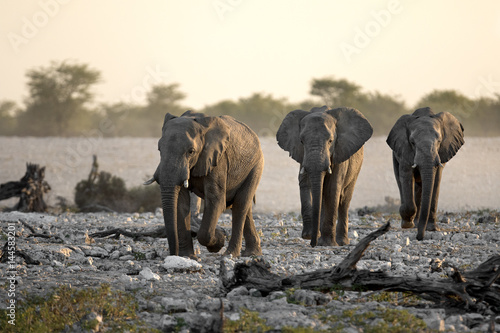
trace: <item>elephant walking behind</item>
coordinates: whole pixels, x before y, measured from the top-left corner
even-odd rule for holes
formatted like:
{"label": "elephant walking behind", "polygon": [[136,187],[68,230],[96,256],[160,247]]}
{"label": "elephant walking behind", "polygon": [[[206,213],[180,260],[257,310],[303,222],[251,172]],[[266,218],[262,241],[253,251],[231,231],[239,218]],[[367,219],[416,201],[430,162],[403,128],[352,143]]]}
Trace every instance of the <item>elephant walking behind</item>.
{"label": "elephant walking behind", "polygon": [[348,212],[355,185],[363,160],[363,145],[371,137],[373,130],[369,122],[358,110],[351,108],[343,108],[329,109],[325,106],[314,108],[309,111],[297,110],[290,112],[284,119],[276,135],[279,146],[290,154],[292,158],[300,164],[299,179],[301,210],[303,221],[302,238],[311,240],[311,246],[321,245],[332,246],[348,244]]}
{"label": "elephant walking behind", "polygon": [[418,219],[417,239],[421,241],[424,237],[425,230],[438,230],[436,223],[436,217],[441,177],[444,166],[457,152],[464,143],[464,129],[462,125],[451,113],[443,112],[435,115],[429,107],[417,109],[413,114],[404,115],[399,118],[388,135],[387,142],[393,152],[393,164],[395,177],[398,185],[401,200],[400,213],[402,219],[401,228],[414,228],[414,219]]}
{"label": "elephant walking behind", "polygon": [[168,240],[170,255],[194,256],[193,242],[190,229],[190,190],[204,200],[204,212],[197,235],[197,240],[211,252],[217,252],[224,246],[225,234],[216,227],[218,219],[225,209],[231,207],[232,211],[232,227],[231,236],[225,254],[240,256],[243,236],[245,240],[245,248],[243,255],[261,255],[260,241],[252,215],[252,206],[256,190],[263,172],[264,160],[258,137],[249,127],[229,116],[211,117],[198,113],[187,111],[180,118],[166,113],[158,146],[160,153],[160,162],[151,180],[145,182],[146,185],[155,181],[160,184],[164,219]]}

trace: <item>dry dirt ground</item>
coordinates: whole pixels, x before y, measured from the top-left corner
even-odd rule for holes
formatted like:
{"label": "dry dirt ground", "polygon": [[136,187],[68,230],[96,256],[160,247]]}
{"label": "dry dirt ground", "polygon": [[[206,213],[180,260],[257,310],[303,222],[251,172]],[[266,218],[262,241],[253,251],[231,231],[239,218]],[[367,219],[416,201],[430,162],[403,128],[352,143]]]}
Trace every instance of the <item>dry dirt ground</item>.
{"label": "dry dirt ground", "polygon": [[[229,268],[240,258],[222,258],[222,253],[210,253],[195,241],[195,247],[199,260],[176,262],[179,257],[168,256],[168,245],[165,239],[151,238],[133,239],[126,237],[91,238],[92,233],[118,227],[131,231],[144,231],[163,226],[161,213],[131,214],[88,214],[66,213],[58,215],[13,212],[0,214],[1,240],[7,241],[8,231],[13,230],[18,249],[41,264],[29,264],[18,256],[14,270],[8,263],[0,264],[0,276],[5,283],[0,287],[0,301],[2,305],[9,304],[9,289],[14,288],[16,302],[30,301],[36,296],[46,297],[56,288],[62,285],[70,286],[74,291],[108,284],[114,289],[130,292],[137,303],[136,318],[126,321],[138,326],[138,331],[148,331],[154,328],[166,332],[209,332],[220,329],[223,317],[226,332],[237,324],[264,325],[267,331],[291,331],[358,332],[371,330],[383,332],[404,332],[445,330],[449,332],[486,331],[493,325],[500,331],[500,309],[465,310],[431,302],[401,293],[368,292],[361,289],[320,291],[295,289],[263,295],[256,289],[239,288],[229,291],[222,288],[220,279],[221,259]],[[366,215],[362,217],[352,213],[349,234],[352,244],[341,247],[310,247],[309,242],[300,238],[301,222],[298,214],[255,214],[256,224],[261,236],[263,253],[262,258],[269,263],[272,272],[285,276],[335,267],[347,255],[362,238],[386,222],[391,221],[393,230],[373,241],[358,265],[358,269],[381,270],[392,276],[441,280],[450,280],[445,265],[436,266],[435,260],[452,265],[463,271],[471,269],[491,256],[499,253],[500,235],[498,212],[492,211],[441,215],[440,231],[428,232],[424,241],[418,242],[415,238],[416,230],[400,229],[397,215]],[[218,224],[229,233],[231,216],[223,213]],[[68,322],[67,331],[82,331],[83,322]],[[103,315],[101,328],[110,327],[111,318]],[[18,325],[26,318],[18,307]],[[12,273],[16,279],[15,287],[8,283]]]}

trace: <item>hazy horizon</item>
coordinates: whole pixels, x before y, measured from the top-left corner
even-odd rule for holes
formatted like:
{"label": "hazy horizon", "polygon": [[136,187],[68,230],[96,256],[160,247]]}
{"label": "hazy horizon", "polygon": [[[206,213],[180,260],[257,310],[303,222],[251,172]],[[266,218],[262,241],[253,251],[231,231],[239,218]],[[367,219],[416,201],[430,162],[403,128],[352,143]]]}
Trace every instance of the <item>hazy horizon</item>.
{"label": "hazy horizon", "polygon": [[27,92],[25,72],[31,68],[48,66],[51,61],[74,60],[101,71],[103,81],[94,87],[97,103],[129,102],[142,103],[145,89],[156,83],[180,83],[180,88],[187,96],[183,104],[196,109],[226,99],[238,99],[259,91],[297,103],[309,97],[311,79],[329,76],[347,79],[370,91],[399,96],[410,108],[421,97],[435,89],[454,89],[472,98],[500,94],[500,69],[497,63],[500,58],[500,2],[491,0],[474,3],[466,1],[417,2],[385,1],[336,3],[325,1],[274,1],[210,0],[193,3],[158,0],[146,2],[109,0],[105,2],[68,0],[10,1],[0,0],[1,72],[0,100],[15,100],[20,106]]}

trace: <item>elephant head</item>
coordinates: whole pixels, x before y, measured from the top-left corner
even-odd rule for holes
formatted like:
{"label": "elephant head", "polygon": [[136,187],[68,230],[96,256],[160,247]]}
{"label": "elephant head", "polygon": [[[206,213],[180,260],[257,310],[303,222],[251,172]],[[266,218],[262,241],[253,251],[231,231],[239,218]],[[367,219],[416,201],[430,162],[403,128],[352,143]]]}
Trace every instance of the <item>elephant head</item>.
{"label": "elephant head", "polygon": [[[218,163],[225,152],[229,139],[230,128],[217,117],[206,117],[202,114],[187,111],[180,118],[167,113],[164,119],[162,130],[162,136],[157,144],[160,152],[160,162],[152,178],[143,184],[148,185],[155,181],[160,184],[163,212],[169,246],[171,255],[178,255],[180,246],[184,248],[185,244],[179,244],[179,239],[177,222],[178,200],[181,187],[191,188],[190,177],[206,177]],[[180,239],[184,242],[188,241]]]}
{"label": "elephant head", "polygon": [[442,112],[435,115],[429,107],[417,109],[413,114],[400,117],[391,130],[387,139],[387,143],[393,151],[399,162],[419,171],[422,182],[422,194],[417,239],[423,239],[429,213],[431,203],[431,199],[435,186],[434,182],[437,168],[442,168],[444,163],[450,160],[457,152],[464,143],[464,129],[460,122],[451,114],[447,112]]}
{"label": "elephant head", "polygon": [[371,137],[373,130],[367,119],[358,111],[352,108],[344,108],[328,109],[327,106],[314,108],[309,111],[297,110],[290,112],[284,119],[277,133],[277,140],[280,147],[289,152],[290,156],[300,164],[300,173],[307,173],[311,184],[313,233],[311,239],[311,245],[315,246],[317,242],[321,212],[322,194],[324,179],[327,173],[331,174],[333,165],[342,163],[348,159],[361,148],[366,141]]}

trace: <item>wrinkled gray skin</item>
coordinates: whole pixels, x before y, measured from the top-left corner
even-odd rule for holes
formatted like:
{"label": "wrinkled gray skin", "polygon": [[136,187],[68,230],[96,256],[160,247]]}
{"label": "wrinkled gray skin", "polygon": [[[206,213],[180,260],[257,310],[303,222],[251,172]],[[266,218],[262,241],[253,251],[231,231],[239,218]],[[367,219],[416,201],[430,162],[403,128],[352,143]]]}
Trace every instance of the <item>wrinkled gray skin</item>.
{"label": "wrinkled gray skin", "polygon": [[245,239],[245,256],[261,254],[260,240],[255,227],[252,215],[252,205],[256,190],[262,174],[264,161],[258,137],[250,128],[229,116],[207,117],[202,114],[188,111],[178,118],[170,114],[165,115],[161,138],[158,144],[161,159],[153,178],[144,184],[148,184],[157,181],[160,185],[165,226],[171,255],[176,255],[194,257],[193,243],[190,230],[190,190],[204,200],[204,212],[197,235],[197,240],[211,252],[218,252],[224,245],[224,235],[216,226],[219,217],[226,208],[232,208],[232,232],[225,255],[240,256],[243,235]]}
{"label": "wrinkled gray skin", "polygon": [[[284,119],[277,133],[277,138],[279,146],[290,153],[290,156],[300,164],[299,180],[301,203],[301,212],[303,219],[302,238],[311,240],[311,246],[321,245],[326,246],[332,246],[348,244],[348,211],[354,188],[363,160],[363,145],[371,137],[373,130],[367,119],[357,110],[350,108],[338,108],[331,110],[324,106],[320,108],[314,108],[310,111],[296,110],[289,113]],[[318,240],[320,226],[322,236]],[[337,217],[339,221],[336,226]]]}
{"label": "wrinkled gray skin", "polygon": [[424,237],[425,230],[438,230],[436,223],[436,216],[441,177],[444,165],[453,157],[464,143],[463,125],[451,114],[447,112],[435,114],[427,107],[416,110],[412,115],[403,115],[395,124],[388,135],[387,143],[393,151],[393,164],[395,176],[399,189],[401,201],[400,212],[402,219],[401,228],[414,228],[414,218],[418,219],[417,239],[421,241]]}

